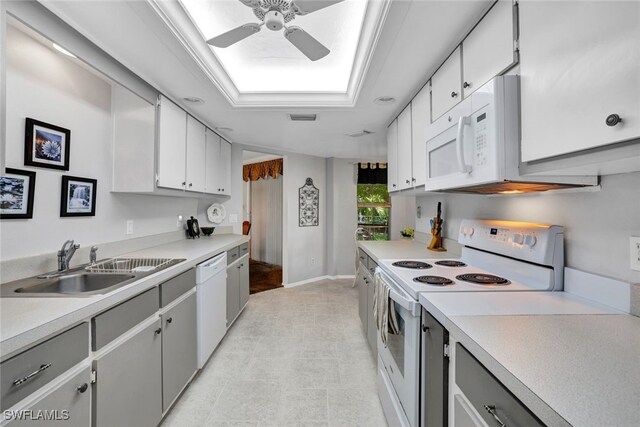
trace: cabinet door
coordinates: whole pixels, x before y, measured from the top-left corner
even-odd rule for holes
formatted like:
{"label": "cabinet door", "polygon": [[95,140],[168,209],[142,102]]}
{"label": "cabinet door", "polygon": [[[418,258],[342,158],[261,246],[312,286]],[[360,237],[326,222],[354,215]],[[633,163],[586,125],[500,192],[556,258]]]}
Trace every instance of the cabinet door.
{"label": "cabinet door", "polygon": [[197,315],[196,294],[192,293],[191,295],[169,310],[162,315],[163,334],[162,341],[162,390],[163,410],[166,411],[197,369]]}
{"label": "cabinet door", "polygon": [[[530,161],[565,154],[640,137],[640,1],[599,2],[564,2],[520,2],[519,10],[520,26],[521,74],[522,161]],[[608,127],[606,118],[617,113],[623,121]]]}
{"label": "cabinet door", "polygon": [[422,309],[422,338],[421,343],[422,347],[421,356],[422,360],[421,379],[421,395],[423,411],[421,415],[423,426],[448,426],[447,420],[448,406],[448,377],[449,359],[444,354],[444,346],[449,343],[448,332],[428,311]]}
{"label": "cabinet door", "polygon": [[517,62],[517,54],[514,44],[514,35],[515,9],[511,0],[499,0],[490,10],[464,41],[462,46],[463,70],[463,90],[465,98],[494,77],[501,74]]}
{"label": "cabinet door", "polygon": [[461,100],[461,91],[462,87],[461,80],[461,49],[458,47],[432,77],[431,81],[432,85],[432,91],[431,95],[432,105],[432,121],[437,119],[454,106]]}
{"label": "cabinet door", "polygon": [[186,162],[186,148],[187,116],[186,112],[166,98],[161,96],[159,111],[158,154],[158,178],[157,185],[161,187],[179,189],[184,189],[186,182],[185,172]]}
{"label": "cabinet door", "polygon": [[391,192],[399,190],[398,183],[398,121],[396,118],[388,128],[387,133],[387,163],[388,185],[388,191]]}
{"label": "cabinet door", "polygon": [[221,186],[220,186],[218,181],[219,177],[219,169],[221,145],[221,140],[219,136],[210,129],[206,129],[206,156],[205,173],[206,177],[205,192],[211,194],[219,194]]}
{"label": "cabinet door", "polygon": [[187,131],[186,154],[186,180],[187,184],[186,189],[190,191],[204,192],[206,176],[205,168],[206,160],[206,129],[204,125],[192,117],[187,115]]}
{"label": "cabinet door", "polygon": [[374,285],[372,277],[368,275],[365,275],[366,280],[367,292],[367,337],[369,345],[373,353],[375,359],[377,360],[377,336],[378,332],[373,315],[374,290]]}
{"label": "cabinet door", "polygon": [[429,98],[430,83],[427,83],[412,101],[411,106],[412,145],[412,176],[413,186],[417,186],[424,185],[426,181],[426,133],[427,129],[430,125],[430,96]]}
{"label": "cabinet door", "polygon": [[250,288],[249,265],[249,259],[247,256],[244,261],[241,261],[239,268],[239,309],[242,310],[249,301],[250,293]]}
{"label": "cabinet door", "polygon": [[237,265],[233,265],[227,268],[227,327],[231,326],[231,325],[237,316],[240,310],[240,300],[239,281],[240,273]]}
{"label": "cabinet door", "polygon": [[358,299],[359,315],[365,334],[367,333],[368,318],[367,317],[367,285],[364,272],[367,267],[361,263],[360,264],[358,274],[356,278],[358,289]]}
{"label": "cabinet door", "polygon": [[154,427],[158,425],[162,416],[161,345],[161,323],[159,319],[93,362],[97,373],[97,380],[94,386],[94,401],[93,414],[95,427],[123,426]]}
{"label": "cabinet door", "polygon": [[230,188],[231,154],[231,144],[223,139],[221,139],[220,144],[220,157],[218,163],[218,181],[220,188],[219,194],[230,195]]}
{"label": "cabinet door", "polygon": [[411,103],[402,112],[398,118],[398,164],[398,185],[400,189],[412,188],[412,131],[411,108]]}
{"label": "cabinet door", "polygon": [[[48,393],[40,400],[32,406],[28,408],[34,415],[40,411],[58,411],[59,417],[64,417],[64,410],[69,418],[55,423],[65,427],[85,427],[91,425],[91,370],[87,368]],[[7,426],[14,427],[34,427],[46,425],[42,420],[19,420],[8,423]]]}

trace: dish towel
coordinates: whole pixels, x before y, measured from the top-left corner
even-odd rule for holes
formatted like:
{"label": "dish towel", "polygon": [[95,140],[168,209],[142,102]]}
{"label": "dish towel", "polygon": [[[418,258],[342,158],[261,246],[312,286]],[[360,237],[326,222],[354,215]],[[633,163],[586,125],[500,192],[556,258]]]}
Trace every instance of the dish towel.
{"label": "dish towel", "polygon": [[381,277],[380,273],[376,272],[374,276],[374,300],[373,309],[374,319],[382,342],[386,349],[388,345],[388,333],[399,334],[400,332],[396,315],[394,301],[389,298],[390,292],[390,287]]}

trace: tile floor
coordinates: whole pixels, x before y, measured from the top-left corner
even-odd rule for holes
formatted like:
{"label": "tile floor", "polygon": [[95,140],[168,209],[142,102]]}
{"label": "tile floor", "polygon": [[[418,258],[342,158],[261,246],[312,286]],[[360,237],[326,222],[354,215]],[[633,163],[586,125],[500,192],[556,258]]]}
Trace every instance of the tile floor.
{"label": "tile floor", "polygon": [[350,426],[383,427],[387,425],[377,396],[375,363],[362,330],[358,314],[357,288],[351,288],[352,280],[324,280],[309,285],[265,291],[251,296],[248,305],[232,327],[205,367],[194,380],[165,419],[162,427],[187,426]]}

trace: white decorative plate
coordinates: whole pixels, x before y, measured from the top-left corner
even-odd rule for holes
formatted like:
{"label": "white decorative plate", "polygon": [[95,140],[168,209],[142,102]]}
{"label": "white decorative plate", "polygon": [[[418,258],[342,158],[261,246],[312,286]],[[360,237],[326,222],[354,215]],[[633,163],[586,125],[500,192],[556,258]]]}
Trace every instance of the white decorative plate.
{"label": "white decorative plate", "polygon": [[213,203],[207,210],[207,216],[209,221],[215,224],[219,224],[223,222],[226,216],[226,211],[223,205],[217,203]]}

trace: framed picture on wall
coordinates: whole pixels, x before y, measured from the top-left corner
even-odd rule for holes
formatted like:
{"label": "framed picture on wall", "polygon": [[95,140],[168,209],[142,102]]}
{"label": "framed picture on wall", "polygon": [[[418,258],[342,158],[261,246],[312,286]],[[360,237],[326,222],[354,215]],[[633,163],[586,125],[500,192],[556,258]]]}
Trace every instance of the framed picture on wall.
{"label": "framed picture on wall", "polygon": [[69,171],[70,146],[70,130],[30,118],[26,118],[25,141],[25,165]]}
{"label": "framed picture on wall", "polygon": [[29,171],[7,168],[5,174],[0,177],[0,219],[31,219],[33,215],[34,196],[36,173]]}
{"label": "framed picture on wall", "polygon": [[61,206],[60,217],[87,216],[95,216],[97,180],[92,179],[68,176],[62,176]]}

